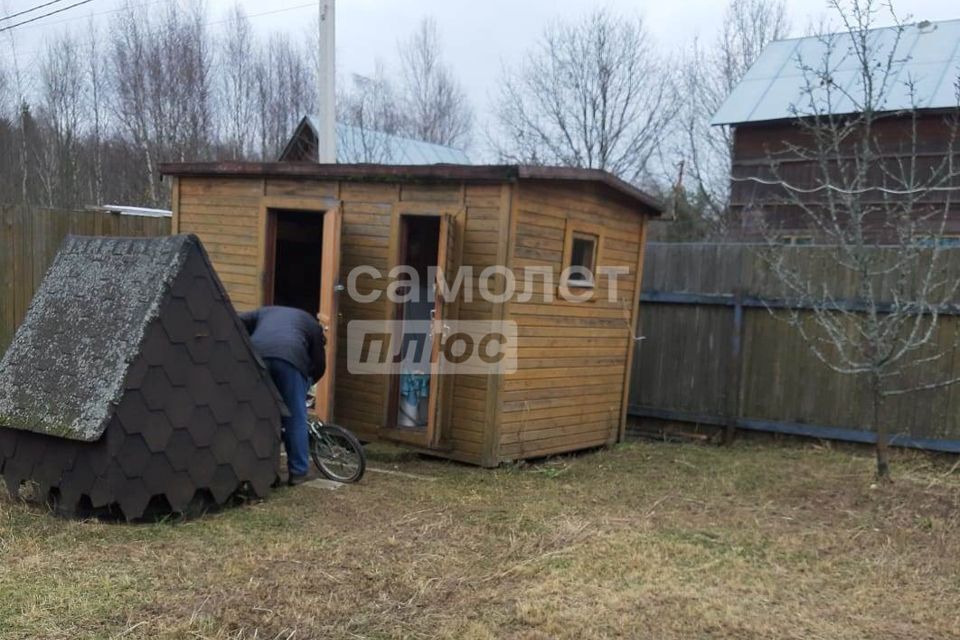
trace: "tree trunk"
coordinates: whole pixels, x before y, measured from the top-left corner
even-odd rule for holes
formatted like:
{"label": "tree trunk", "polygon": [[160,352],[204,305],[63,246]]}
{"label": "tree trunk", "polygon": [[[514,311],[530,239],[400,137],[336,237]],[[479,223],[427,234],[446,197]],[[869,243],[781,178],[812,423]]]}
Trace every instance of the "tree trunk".
{"label": "tree trunk", "polygon": [[876,437],[876,443],[875,447],[877,467],[876,473],[878,481],[891,482],[888,452],[888,439],[887,428],[881,417],[884,398],[881,387],[881,382],[878,376],[872,376],[871,381],[873,420]]}

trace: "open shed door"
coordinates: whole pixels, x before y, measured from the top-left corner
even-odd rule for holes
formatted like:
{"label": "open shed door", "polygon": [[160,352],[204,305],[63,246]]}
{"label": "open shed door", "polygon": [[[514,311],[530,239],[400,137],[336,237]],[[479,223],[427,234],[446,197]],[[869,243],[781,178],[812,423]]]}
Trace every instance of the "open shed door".
{"label": "open shed door", "polygon": [[[394,364],[401,365],[387,377],[387,400],[385,421],[379,432],[380,438],[401,442],[423,448],[444,448],[450,413],[452,380],[442,355],[444,340],[450,335],[457,313],[456,302],[449,294],[451,288],[440,284],[455,281],[459,265],[462,219],[452,213],[417,212],[400,214],[397,219],[397,245],[394,264],[412,269],[418,277],[398,280],[421,289],[417,296],[392,304],[391,318],[398,321],[393,327],[392,344],[403,346],[402,353],[394,354]],[[425,345],[424,351],[415,348],[416,344]]]}
{"label": "open shed door", "polygon": [[431,326],[432,345],[430,391],[426,440],[428,446],[435,447],[440,444],[442,426],[449,421],[452,389],[452,377],[446,369],[446,364],[441,352],[445,340],[450,334],[449,321],[456,317],[455,300],[446,298],[445,291],[451,291],[450,286],[455,281],[460,265],[457,237],[458,231],[456,219],[452,214],[443,214],[440,221],[437,267],[434,285],[435,293],[435,300]]}
{"label": "open shed door", "polygon": [[323,240],[319,313],[317,317],[325,332],[326,338],[326,372],[316,388],[316,404],[315,411],[318,417],[325,421],[333,421],[335,379],[337,356],[338,298],[341,287],[339,281],[340,265],[342,212],[339,208],[333,208],[323,213]]}

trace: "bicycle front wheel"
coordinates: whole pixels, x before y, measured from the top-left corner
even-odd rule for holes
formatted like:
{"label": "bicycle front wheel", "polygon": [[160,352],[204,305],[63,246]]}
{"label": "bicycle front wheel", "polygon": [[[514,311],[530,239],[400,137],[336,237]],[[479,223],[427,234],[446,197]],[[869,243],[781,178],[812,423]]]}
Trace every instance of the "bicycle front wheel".
{"label": "bicycle front wheel", "polygon": [[344,483],[351,483],[359,481],[365,472],[366,461],[363,447],[352,433],[340,426],[331,424],[320,424],[316,429],[311,439],[311,456],[317,467],[324,476],[331,480]]}

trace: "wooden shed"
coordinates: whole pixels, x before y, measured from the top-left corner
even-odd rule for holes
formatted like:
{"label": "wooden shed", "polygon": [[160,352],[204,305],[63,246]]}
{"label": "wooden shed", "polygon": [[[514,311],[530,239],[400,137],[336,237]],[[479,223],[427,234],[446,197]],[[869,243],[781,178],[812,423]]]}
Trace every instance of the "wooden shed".
{"label": "wooden shed", "polygon": [[[398,442],[431,454],[485,466],[614,443],[623,438],[629,373],[632,359],[647,220],[661,211],[657,202],[642,191],[603,171],[544,167],[439,165],[415,166],[284,163],[183,163],[162,165],[161,173],[172,178],[173,233],[195,233],[203,242],[235,305],[242,311],[266,304],[286,304],[317,313],[328,330],[328,373],[318,394],[318,412],[352,429],[362,440]],[[360,300],[342,292],[353,268],[366,267],[386,273],[399,264],[422,270],[426,266],[471,267],[474,282],[487,267],[537,271],[536,286],[500,300],[475,297],[432,302],[430,322],[503,321],[516,324],[516,370],[510,373],[430,375],[427,410],[413,425],[398,418],[399,375],[352,374],[347,364],[347,324],[355,320],[387,322],[404,317],[404,307],[383,296]],[[560,278],[567,266],[620,269],[612,297],[610,276]],[[391,283],[365,275],[354,281],[363,292],[380,292]],[[587,302],[573,302],[556,294],[560,285],[594,296]],[[547,272],[553,284],[543,284]]]}

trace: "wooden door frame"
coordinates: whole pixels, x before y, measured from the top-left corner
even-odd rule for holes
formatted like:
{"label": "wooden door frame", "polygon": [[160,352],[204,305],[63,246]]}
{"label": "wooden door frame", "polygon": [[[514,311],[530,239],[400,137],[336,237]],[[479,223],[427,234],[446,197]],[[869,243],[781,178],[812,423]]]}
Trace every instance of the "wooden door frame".
{"label": "wooden door frame", "polygon": [[[322,221],[328,213],[339,212],[342,226],[342,203],[338,199],[326,197],[305,198],[280,196],[263,196],[261,200],[258,215],[258,250],[259,284],[258,297],[261,305],[272,304],[276,265],[276,251],[277,211],[292,211],[301,212],[306,215],[313,214],[319,215]],[[333,384],[335,374],[337,349],[336,297],[340,274],[335,272],[332,286],[334,299],[332,303],[334,317],[331,321],[328,330],[326,350],[327,368],[324,377],[329,383]],[[327,415],[322,417],[331,421],[333,414],[334,398],[331,393]]]}
{"label": "wooden door frame", "polygon": [[[441,429],[444,425],[435,425],[432,435],[429,426],[423,429],[403,428],[396,426],[398,406],[397,400],[399,380],[398,374],[391,374],[384,376],[385,397],[383,415],[378,432],[379,438],[432,450],[442,450],[446,447],[441,442]],[[400,232],[404,217],[432,217],[442,219],[449,215],[453,223],[463,226],[462,219],[466,212],[464,206],[449,206],[418,202],[396,202],[392,208],[388,266],[390,270],[399,265],[406,246]],[[389,326],[398,319],[399,305],[388,301],[385,307],[385,318]],[[441,406],[428,418],[436,421],[436,415],[445,416],[449,415],[448,406]],[[461,240],[453,250],[462,253],[462,233],[459,233]],[[449,310],[442,313],[443,317],[448,317]],[[391,345],[399,338],[391,337]],[[435,391],[431,384],[431,397]],[[438,229],[438,244],[440,239]]]}
{"label": "wooden door frame", "polygon": [[276,219],[270,212],[280,210],[301,211],[305,213],[325,213],[331,209],[341,209],[341,200],[327,197],[306,198],[279,196],[265,196],[261,198],[258,214],[258,290],[257,295],[261,305],[267,304],[268,300],[272,301],[273,283],[275,273]]}

